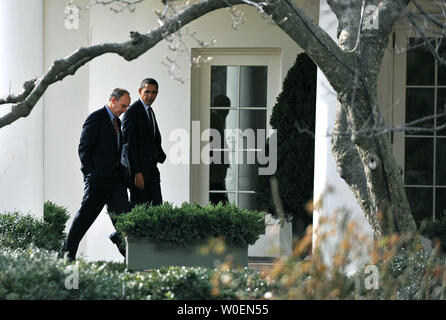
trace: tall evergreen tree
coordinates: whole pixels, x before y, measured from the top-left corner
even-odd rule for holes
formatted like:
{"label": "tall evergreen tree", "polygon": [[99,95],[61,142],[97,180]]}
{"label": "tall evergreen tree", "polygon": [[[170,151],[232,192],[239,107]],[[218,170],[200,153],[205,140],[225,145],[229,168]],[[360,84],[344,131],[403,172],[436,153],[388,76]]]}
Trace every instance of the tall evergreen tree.
{"label": "tall evergreen tree", "polygon": [[[312,216],[306,209],[306,204],[312,200],[313,194],[314,166],[314,141],[315,119],[316,87],[316,76],[317,68],[307,54],[303,53],[297,57],[294,65],[288,72],[283,85],[283,90],[278,97],[270,121],[271,127],[277,130],[277,170],[274,176],[277,178],[279,195],[283,206],[284,214],[288,221],[292,221],[294,236],[302,236],[307,226],[312,223]],[[262,210],[269,212],[275,217],[279,217],[277,210],[273,202],[270,180],[273,176],[258,176],[256,188],[257,202]]]}

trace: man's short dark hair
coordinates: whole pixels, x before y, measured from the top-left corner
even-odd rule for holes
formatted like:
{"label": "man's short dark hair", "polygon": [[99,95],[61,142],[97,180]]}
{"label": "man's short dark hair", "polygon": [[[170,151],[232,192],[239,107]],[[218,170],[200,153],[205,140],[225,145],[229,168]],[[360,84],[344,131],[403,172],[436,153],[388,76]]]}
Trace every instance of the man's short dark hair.
{"label": "man's short dark hair", "polygon": [[125,89],[121,88],[115,88],[110,95],[109,100],[110,100],[114,97],[118,100],[123,96],[126,94],[128,94],[130,96],[129,92]]}
{"label": "man's short dark hair", "polygon": [[159,88],[158,83],[155,79],[151,78],[147,78],[145,79],[141,82],[140,89],[142,89],[148,84],[155,85],[157,87],[157,91]]}

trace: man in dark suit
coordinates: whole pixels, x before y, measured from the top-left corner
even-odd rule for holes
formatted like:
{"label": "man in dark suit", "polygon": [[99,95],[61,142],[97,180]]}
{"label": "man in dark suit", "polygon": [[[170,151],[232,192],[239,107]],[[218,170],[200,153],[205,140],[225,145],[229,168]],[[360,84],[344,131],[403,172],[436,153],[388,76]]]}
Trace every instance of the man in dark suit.
{"label": "man in dark suit", "polygon": [[[81,162],[81,170],[84,176],[85,187],[81,207],[75,217],[63,246],[63,252],[68,252],[68,258],[74,260],[81,240],[106,204],[108,213],[120,214],[131,210],[128,199],[127,188],[125,181],[125,170],[120,162],[122,146],[122,135],[119,116],[126,111],[130,103],[130,96],[128,91],[117,87],[111,94],[108,103],[102,108],[90,114],[83,125],[78,151]],[[119,234],[115,233],[110,236],[113,242],[117,244],[121,252],[125,257],[125,252],[118,240]],[[113,225],[116,219],[112,219]]]}
{"label": "man in dark suit", "polygon": [[162,204],[162,197],[160,183],[160,174],[156,163],[164,163],[166,156],[161,145],[161,137],[155,116],[151,107],[157,96],[158,92],[158,84],[156,80],[148,78],[142,81],[139,90],[140,99],[133,103],[123,117],[123,121],[122,125],[124,145],[123,144],[122,162],[127,170],[128,181],[130,190],[130,201],[132,206],[145,203],[150,203],[155,206]]}

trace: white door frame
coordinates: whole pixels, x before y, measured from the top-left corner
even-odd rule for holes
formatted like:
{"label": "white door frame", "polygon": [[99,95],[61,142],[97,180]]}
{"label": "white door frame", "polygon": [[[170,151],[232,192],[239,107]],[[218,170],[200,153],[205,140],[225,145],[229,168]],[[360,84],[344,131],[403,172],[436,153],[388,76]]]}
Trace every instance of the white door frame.
{"label": "white door frame", "polygon": [[[229,47],[224,49],[194,49],[193,52],[194,57],[199,55],[213,57],[210,62],[192,70],[191,121],[200,121],[200,136],[204,129],[210,128],[210,74],[211,66],[224,66],[229,65],[246,66],[268,66],[267,101],[267,121],[266,128],[271,129],[269,121],[276,98],[280,92],[281,86],[280,49],[272,48],[245,49],[241,48],[230,49]],[[204,164],[197,165],[193,158],[193,154],[199,153],[208,142],[200,140],[200,144],[196,143],[199,137],[193,137],[192,133],[193,144],[191,141],[191,155],[190,198],[191,202],[197,202],[205,205],[209,200],[209,166]]]}

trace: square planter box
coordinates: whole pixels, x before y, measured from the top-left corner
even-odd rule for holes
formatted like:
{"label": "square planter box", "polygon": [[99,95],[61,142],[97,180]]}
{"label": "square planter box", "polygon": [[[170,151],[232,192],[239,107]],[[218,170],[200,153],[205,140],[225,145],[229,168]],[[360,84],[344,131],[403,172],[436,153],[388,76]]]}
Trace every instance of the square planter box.
{"label": "square planter box", "polygon": [[217,261],[223,262],[231,254],[232,268],[248,266],[248,246],[234,246],[226,245],[224,252],[220,255],[212,251],[208,254],[204,255],[200,253],[200,249],[208,243],[185,246],[171,247],[160,247],[151,242],[147,239],[135,238],[125,238],[126,242],[126,263],[129,268],[136,270],[141,270],[156,269],[165,266],[199,266],[203,267],[214,268]]}

